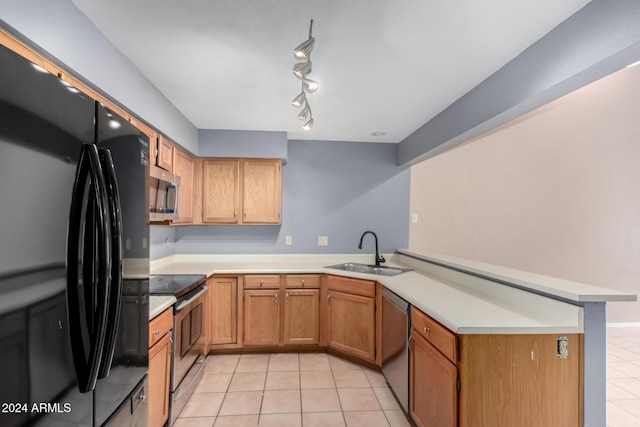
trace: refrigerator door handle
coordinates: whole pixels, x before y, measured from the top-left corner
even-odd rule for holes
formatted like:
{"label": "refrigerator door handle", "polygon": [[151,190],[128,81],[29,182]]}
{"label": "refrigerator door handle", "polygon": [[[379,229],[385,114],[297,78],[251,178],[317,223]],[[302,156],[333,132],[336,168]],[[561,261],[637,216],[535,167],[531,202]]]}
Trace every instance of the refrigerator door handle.
{"label": "refrigerator door handle", "polygon": [[104,350],[98,375],[98,379],[106,378],[109,374],[115,350],[122,302],[123,270],[122,217],[120,199],[114,165],[110,150],[103,148],[98,150],[102,169],[105,175],[110,223],[111,233],[111,280],[110,293],[107,298],[107,329]]}
{"label": "refrigerator door handle", "polygon": [[[100,164],[97,148],[94,144],[83,144],[73,189],[67,238],[67,297],[69,324],[72,352],[79,390],[84,393],[94,389],[103,352],[107,322],[107,306],[106,301],[111,281],[111,257],[107,255],[111,252],[111,232],[108,214],[105,208],[108,204],[105,181]],[[94,222],[87,231],[85,218],[92,218]],[[86,263],[96,263],[92,268],[87,268]],[[87,251],[93,255],[87,260]],[[80,258],[80,250],[86,257]],[[92,270],[95,274],[86,274]],[[87,243],[92,247],[86,248]]]}

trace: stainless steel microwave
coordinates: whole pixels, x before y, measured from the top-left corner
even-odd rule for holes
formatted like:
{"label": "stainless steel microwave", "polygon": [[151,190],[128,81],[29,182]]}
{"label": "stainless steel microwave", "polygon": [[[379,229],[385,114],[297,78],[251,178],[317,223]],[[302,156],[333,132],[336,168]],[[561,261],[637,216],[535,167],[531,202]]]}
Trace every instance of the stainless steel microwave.
{"label": "stainless steel microwave", "polygon": [[149,197],[149,221],[162,221],[178,219],[180,192],[180,177],[156,166],[150,164]]}

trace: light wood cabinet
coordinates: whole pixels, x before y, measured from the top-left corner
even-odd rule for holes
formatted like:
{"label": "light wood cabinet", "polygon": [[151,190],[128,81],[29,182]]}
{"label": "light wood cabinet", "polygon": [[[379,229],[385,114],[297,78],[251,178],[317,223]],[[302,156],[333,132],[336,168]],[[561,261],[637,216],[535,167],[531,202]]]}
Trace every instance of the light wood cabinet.
{"label": "light wood cabinet", "polygon": [[172,223],[192,223],[194,214],[194,159],[186,153],[175,147],[173,151],[173,173],[181,178],[179,198],[179,217]]}
{"label": "light wood cabinet", "polygon": [[319,312],[320,290],[320,275],[308,274],[306,275],[247,275],[243,276],[244,286],[244,337],[243,342],[244,346],[265,346],[318,345],[320,333],[320,316]]}
{"label": "light wood cabinet", "polygon": [[416,308],[412,307],[410,390],[410,412],[417,426],[501,427],[514,426],[543,426],[576,427],[582,425],[582,397],[581,370],[583,354],[581,334],[562,335],[569,341],[569,358],[558,357],[558,334],[496,335],[456,335]]}
{"label": "light wood cabinet", "polygon": [[244,346],[278,346],[280,342],[280,304],[279,289],[244,289]]}
{"label": "light wood cabinet", "polygon": [[275,224],[280,223],[281,193],[282,189],[281,178],[282,180],[281,160],[259,159],[247,159],[242,161],[243,184],[242,211],[243,209],[242,223],[269,224]]}
{"label": "light wood cabinet", "polygon": [[281,220],[282,164],[281,159],[208,159],[203,161],[202,184],[202,222],[213,224],[278,224]]}
{"label": "light wood cabinet", "polygon": [[232,224],[240,222],[239,212],[240,208],[240,162],[237,160],[211,160],[203,160],[203,190],[202,213],[202,222],[207,223]]}
{"label": "light wood cabinet", "polygon": [[412,331],[412,350],[410,354],[410,414],[417,426],[426,427],[455,427],[457,423],[457,407],[458,403],[457,386],[458,373],[456,365],[441,353],[414,327]]}
{"label": "light wood cabinet", "polygon": [[283,343],[285,345],[310,345],[319,344],[319,289],[291,289],[287,288],[285,291]]}
{"label": "light wood cabinet", "polygon": [[149,322],[149,358],[148,379],[149,383],[148,392],[149,414],[148,419],[150,427],[162,427],[168,419],[169,411],[169,401],[171,368],[173,310],[170,308]]}
{"label": "light wood cabinet", "polygon": [[209,301],[210,327],[210,345],[214,347],[237,344],[238,328],[238,277],[214,277],[207,280]]}
{"label": "light wood cabinet", "polygon": [[174,145],[167,139],[161,135],[158,135],[157,144],[157,155],[156,162],[157,166],[170,172],[173,172],[173,155]]}
{"label": "light wood cabinet", "polygon": [[327,347],[369,362],[376,362],[376,317],[375,282],[336,276],[328,276],[327,307],[326,337]]}

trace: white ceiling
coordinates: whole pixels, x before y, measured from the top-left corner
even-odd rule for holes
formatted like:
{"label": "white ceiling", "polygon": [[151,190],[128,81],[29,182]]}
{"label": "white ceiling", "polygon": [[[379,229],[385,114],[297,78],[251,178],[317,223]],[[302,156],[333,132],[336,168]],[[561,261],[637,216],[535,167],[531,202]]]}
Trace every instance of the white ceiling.
{"label": "white ceiling", "polygon": [[[399,142],[586,4],[589,0],[439,0],[113,0],[107,1],[71,0],[198,129],[218,129],[287,131],[289,139]],[[300,91],[300,82],[292,74],[293,48],[307,38],[310,19],[314,19],[313,32],[316,42],[312,56],[313,70],[309,77],[320,82],[320,91],[308,96],[316,123],[310,132],[303,131],[295,108],[289,103]],[[385,136],[373,137],[371,132],[386,132]]]}

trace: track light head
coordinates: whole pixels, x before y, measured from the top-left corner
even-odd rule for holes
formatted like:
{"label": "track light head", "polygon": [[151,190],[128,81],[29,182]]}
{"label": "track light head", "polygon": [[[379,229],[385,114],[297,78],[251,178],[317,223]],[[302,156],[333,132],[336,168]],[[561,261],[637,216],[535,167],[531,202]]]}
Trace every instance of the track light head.
{"label": "track light head", "polygon": [[303,103],[306,103],[306,96],[304,92],[305,91],[303,91],[295,97],[292,101],[292,105],[298,108],[302,106]]}
{"label": "track light head", "polygon": [[299,120],[305,120],[311,115],[311,111],[309,106],[306,102],[305,105],[305,106],[297,116]]}
{"label": "track light head", "polygon": [[307,78],[303,78],[302,80],[303,90],[307,92],[308,93],[314,93],[318,90],[319,86],[318,82]]}
{"label": "track light head", "polygon": [[293,73],[297,78],[301,79],[306,77],[312,70],[312,62],[310,61],[306,61],[308,62],[304,62],[296,63],[293,67]]}
{"label": "track light head", "polygon": [[301,61],[308,60],[313,49],[315,44],[315,40],[313,37],[309,37],[308,39],[297,46],[294,50],[294,59]]}
{"label": "track light head", "polygon": [[308,131],[313,127],[314,121],[312,117],[302,126],[303,130]]}

